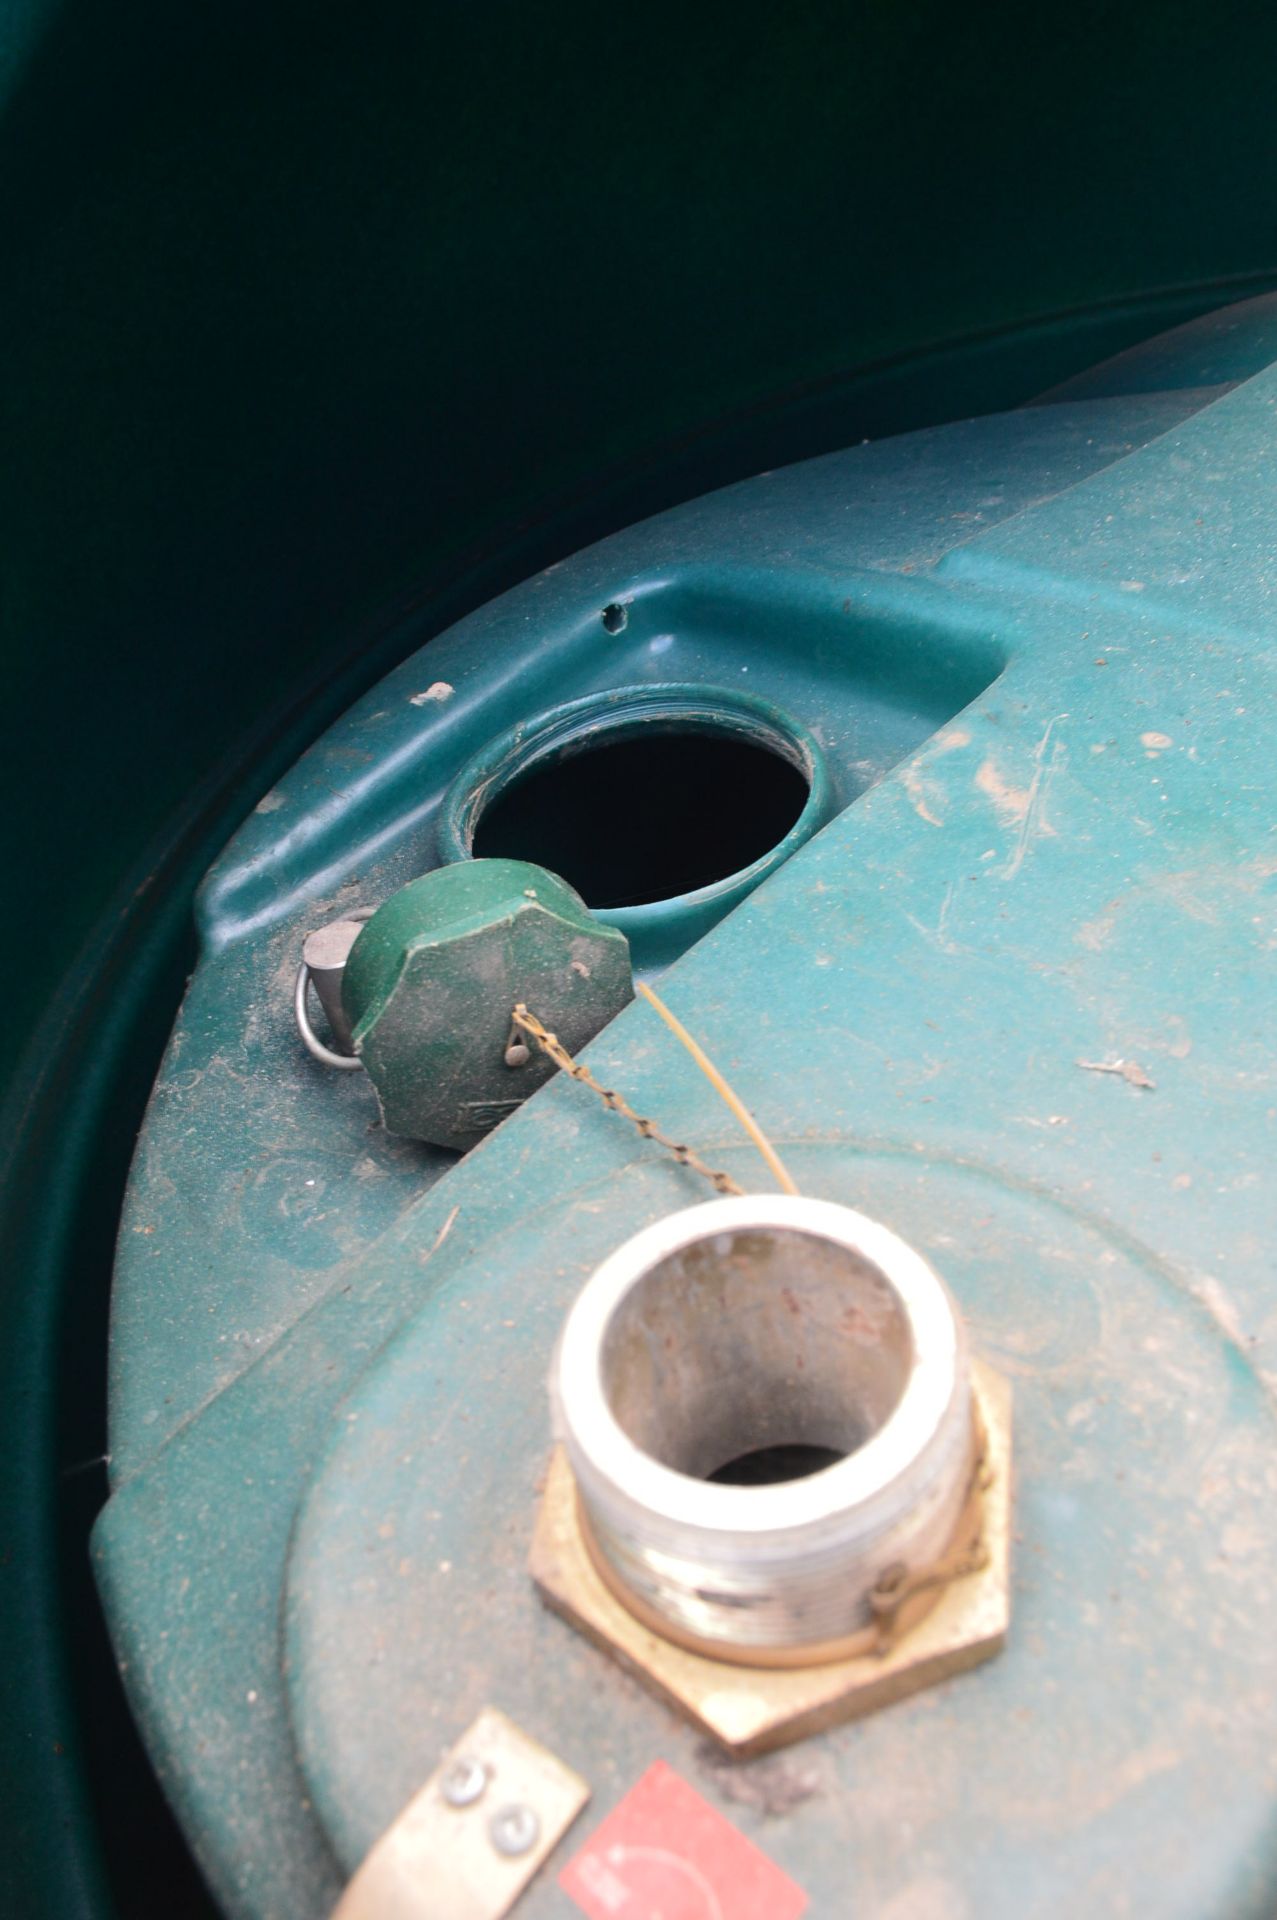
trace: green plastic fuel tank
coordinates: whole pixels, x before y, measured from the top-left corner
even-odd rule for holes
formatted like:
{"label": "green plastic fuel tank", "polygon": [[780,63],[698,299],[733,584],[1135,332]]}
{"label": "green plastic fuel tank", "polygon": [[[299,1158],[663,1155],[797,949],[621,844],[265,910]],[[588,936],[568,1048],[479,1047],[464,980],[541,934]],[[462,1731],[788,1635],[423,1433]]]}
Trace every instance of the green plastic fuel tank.
{"label": "green plastic fuel tank", "polygon": [[[368,1134],[369,1177],[350,1187],[370,1089],[299,1060],[279,995],[313,904],[352,874],[380,887],[445,857],[430,816],[451,780],[520,722],[624,685],[731,683],[819,738],[836,801],[819,832],[716,925],[660,922],[665,989],[778,1130],[804,1184],[863,1202],[923,1240],[942,1216],[978,1336],[1049,1389],[1025,1419],[1023,1588],[1009,1653],[946,1700],[866,1724],[870,1744],[964,1716],[992,1689],[1021,1738],[1074,1755],[1068,1793],[999,1758],[994,1820],[955,1765],[947,1784],[971,1874],[1000,1858],[1005,1900],[1204,1914],[1271,1907],[1266,1649],[1249,1634],[1270,1544],[1245,1504],[1263,1472],[1270,1085],[1263,933],[1271,704],[1265,611],[1268,308],[1248,303],[1195,335],[1165,332],[1277,283],[1269,97],[1277,21],[1250,7],[581,10],[23,4],[0,34],[5,463],[0,481],[0,623],[12,719],[2,769],[13,933],[5,948],[0,1635],[0,1910],[24,1916],[314,1911],[455,1725],[447,1691],[369,1767],[350,1745],[348,1674],[325,1650],[363,1624],[333,1608],[362,1463],[346,1452],[319,1478],[328,1402],[293,1383],[241,1415],[250,1384],[290,1365],[305,1316],[391,1412],[405,1389],[371,1362],[393,1327],[409,1370],[419,1301],[376,1284],[373,1256],[467,1199],[434,1267],[442,1313],[454,1260],[490,1284],[506,1155],[534,1134],[556,1181],[611,1183],[598,1229],[560,1262],[547,1217],[530,1235],[519,1365],[543,1373],[565,1300],[535,1273],[591,1259],[685,1187],[554,1085],[462,1163]],[[177,1477],[214,1476],[220,1521],[253,1549],[252,1458],[276,1460],[275,1546],[240,1592],[245,1607],[279,1604],[284,1535],[298,1524],[285,1638],[246,1682],[234,1610],[200,1582],[176,1632]],[[1036,1635],[1031,1606],[1096,1551],[1087,1500],[1120,1452],[1160,1461],[1174,1541],[1113,1499],[1104,1525],[1146,1557],[1101,1592]],[[627,1093],[744,1163],[634,1008],[599,1043]],[[297,1106],[268,1153],[232,1099],[249,1021]],[[150,1219],[146,1170],[177,1100],[204,1101],[168,1217]],[[886,1824],[923,1818],[905,1776],[861,1761],[852,1792]],[[229,1780],[308,1781],[293,1833],[265,1791],[245,1827]],[[789,1863],[817,1907],[839,1870],[806,1828]],[[856,1910],[885,1910],[899,1889],[881,1855],[862,1857]],[[347,1264],[364,1255],[377,1311],[338,1325]],[[1067,1649],[1094,1635],[1093,1690],[1060,1695]],[[845,919],[818,884],[841,847],[858,879]],[[1159,1674],[1174,1659],[1198,1718],[1170,1726]],[[214,1175],[236,1227],[199,1244]],[[216,1687],[235,1705],[210,1759],[203,1710]],[[108,1434],[107,1302],[130,1177],[114,1316]],[[1123,1726],[1136,1744],[1093,1766],[1087,1742]],[[356,703],[404,663],[387,719]],[[460,652],[476,698],[412,705],[437,682],[462,688]],[[542,1458],[541,1402],[520,1428],[529,1470]],[[1073,1063],[1135,1060],[1152,1089]],[[191,974],[184,1067],[166,1047]],[[1137,1394],[1123,1357],[1150,1341]],[[399,751],[411,797],[381,777]]]}
{"label": "green plastic fuel tank", "polygon": [[[94,1560],[127,1696],[221,1909],[244,1920],[322,1912],[481,1707],[505,1711],[590,1784],[595,1825],[656,1762],[671,1767],[756,1842],[821,1913],[1257,1915],[1277,1899],[1275,1532],[1269,1522],[1277,1439],[1265,1345],[1277,1314],[1271,1267],[1277,1063],[1268,1024],[1277,911],[1269,575],[1277,299],[1224,308],[1008,411],[795,463],[667,511],[547,569],[435,638],[370,690],[262,800],[205,879],[197,911],[200,953],[143,1125],[121,1224],[111,1318],[110,1497],[94,1531]],[[1015,1387],[1011,1634],[995,1662],[792,1749],[816,1786],[776,1811],[774,1761],[724,1757],[541,1603],[526,1566],[553,1437],[545,1383],[564,1316],[594,1267],[631,1235],[709,1193],[698,1174],[561,1074],[522,1094],[502,1055],[517,998],[592,992],[628,923],[634,960],[743,1092],[805,1196],[854,1206],[922,1252],[953,1291],[975,1355]],[[707,1084],[625,989],[584,1057],[592,1075],[749,1193],[769,1179]],[[354,1045],[377,1084],[312,1060],[293,1025],[293,975],[310,929],[372,911],[348,961]],[[388,1075],[454,1075],[463,1048],[487,1137],[418,1129]],[[578,1910],[550,1870],[518,1902],[530,1917]],[[416,991],[377,1055],[367,1039],[391,996]],[[451,901],[432,932],[420,905],[438,880]],[[535,911],[535,946],[512,946],[519,911]]]}

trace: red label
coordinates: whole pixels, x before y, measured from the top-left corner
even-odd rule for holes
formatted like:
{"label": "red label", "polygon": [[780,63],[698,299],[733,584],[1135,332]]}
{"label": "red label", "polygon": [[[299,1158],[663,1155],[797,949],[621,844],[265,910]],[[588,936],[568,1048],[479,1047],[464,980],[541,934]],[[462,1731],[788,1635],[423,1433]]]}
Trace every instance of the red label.
{"label": "red label", "polygon": [[807,1907],[807,1896],[778,1866],[663,1762],[655,1763],[605,1820],[560,1875],[560,1885],[592,1920],[795,1920]]}

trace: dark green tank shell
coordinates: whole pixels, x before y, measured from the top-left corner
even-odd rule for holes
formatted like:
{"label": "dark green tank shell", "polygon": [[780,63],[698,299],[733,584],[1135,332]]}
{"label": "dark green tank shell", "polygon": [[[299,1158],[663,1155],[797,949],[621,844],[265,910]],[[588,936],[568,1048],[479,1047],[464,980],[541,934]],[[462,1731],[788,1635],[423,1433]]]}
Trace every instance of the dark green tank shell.
{"label": "dark green tank shell", "polygon": [[1124,346],[1277,278],[1271,91],[1277,18],[1251,6],[555,8],[234,4],[214,9],[13,0],[0,37],[0,396],[0,632],[10,719],[1,764],[12,931],[3,956],[0,1398],[1,1909],[24,1916],[180,1912],[200,1902],[123,1707],[89,1577],[87,1530],[105,1495],[105,1330],[113,1240],[137,1127],[193,956],[191,895],[224,840],[301,749],[382,673],[459,615],[588,541],[718,484],[854,441],[1014,405]]}

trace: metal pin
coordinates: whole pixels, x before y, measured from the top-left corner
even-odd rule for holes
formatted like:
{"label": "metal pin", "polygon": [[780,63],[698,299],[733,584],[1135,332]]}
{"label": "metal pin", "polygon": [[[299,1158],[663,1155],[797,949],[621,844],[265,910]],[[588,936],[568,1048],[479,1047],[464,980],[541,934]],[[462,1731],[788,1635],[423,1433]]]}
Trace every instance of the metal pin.
{"label": "metal pin", "polygon": [[504,1856],[517,1857],[529,1851],[539,1839],[541,1830],[540,1820],[532,1808],[523,1803],[513,1803],[499,1809],[493,1816],[489,1824],[489,1835],[495,1849]]}

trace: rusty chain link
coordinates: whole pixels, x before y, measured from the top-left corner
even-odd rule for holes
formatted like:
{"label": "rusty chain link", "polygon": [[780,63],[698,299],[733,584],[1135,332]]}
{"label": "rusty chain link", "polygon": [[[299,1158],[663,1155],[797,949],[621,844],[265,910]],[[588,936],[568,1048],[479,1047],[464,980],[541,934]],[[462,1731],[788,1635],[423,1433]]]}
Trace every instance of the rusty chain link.
{"label": "rusty chain link", "polygon": [[681,1165],[708,1179],[720,1194],[743,1195],[744,1189],[726,1172],[710,1168],[690,1146],[675,1141],[663,1132],[654,1120],[637,1114],[619,1093],[602,1085],[586,1066],[575,1060],[554,1034],[549,1031],[521,1002],[512,1011],[513,1030],[526,1036],[562,1071],[597,1094],[607,1109],[630,1121],[644,1139],[650,1140],[669,1151]]}

